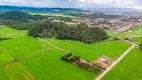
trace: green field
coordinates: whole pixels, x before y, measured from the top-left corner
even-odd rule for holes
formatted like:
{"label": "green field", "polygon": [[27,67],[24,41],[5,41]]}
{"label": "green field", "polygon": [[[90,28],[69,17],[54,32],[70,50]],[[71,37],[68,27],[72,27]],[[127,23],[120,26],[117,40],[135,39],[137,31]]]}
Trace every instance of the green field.
{"label": "green field", "polygon": [[0,28],[0,38],[13,38],[22,37],[26,35],[27,35],[27,31],[25,30],[21,30],[23,31],[16,30],[12,28],[6,27],[2,27],[4,28]]}
{"label": "green field", "polygon": [[[22,38],[19,38],[11,40],[2,41],[0,42],[0,46],[7,52],[10,57],[6,59],[5,58],[1,58],[1,61],[6,62],[4,61],[5,59],[8,63],[9,62],[13,60],[12,58],[19,60],[18,62],[14,62],[6,64],[7,65],[10,67],[8,69],[7,67],[7,66],[2,66],[2,68],[0,68],[3,71],[3,69],[7,68],[9,73],[10,71],[11,73],[10,74],[6,74],[5,72],[1,72],[1,74],[4,74],[8,77],[3,78],[3,80],[8,80],[6,79],[10,77],[10,75],[13,76],[13,80],[19,80],[23,79],[28,80],[31,80],[32,77],[30,77],[27,79],[26,79],[29,75],[23,71],[25,70],[29,73],[37,80],[46,80],[46,79],[50,80],[54,79],[52,80],[79,80],[77,79],[85,80],[89,80],[96,76],[98,76],[97,75],[86,70],[80,68],[73,65],[60,60],[60,57],[66,54],[66,53],[56,49],[51,46],[46,44],[47,43],[40,42],[40,40],[35,38],[30,37],[26,37]],[[17,69],[18,71],[17,73],[13,71],[11,72],[11,66]],[[21,68],[16,65],[20,65],[23,69],[24,67],[24,70],[21,70],[20,69]],[[45,50],[46,51],[41,51],[41,50]],[[7,54],[5,53],[3,52],[3,54]],[[26,75],[24,76],[21,75]],[[2,49],[1,51],[3,51]],[[17,76],[18,74],[19,76]],[[21,77],[19,77],[20,75]],[[18,69],[19,68],[19,71]]]}
{"label": "green field", "polygon": [[[66,62],[60,60],[60,57],[66,54],[66,53],[60,50],[59,50],[53,46],[48,44],[45,42],[41,41],[41,39],[31,37],[26,35],[28,31],[21,31],[10,28],[6,27],[8,28],[0,28],[1,33],[7,35],[13,33],[14,35],[6,37],[15,38],[10,40],[0,41],[0,80],[91,80],[99,75],[94,73],[93,73]],[[56,46],[64,49],[75,54],[88,61],[94,62],[92,61],[94,61],[99,57],[104,55],[116,59],[126,50],[131,46],[129,44],[122,41],[112,41],[111,39],[106,41],[92,44],[88,44],[76,41],[68,40],[45,39],[44,38],[45,41],[50,42]],[[19,35],[18,37],[13,36],[15,35]],[[5,37],[4,35],[0,37]]]}
{"label": "green field", "polygon": [[86,60],[91,61],[95,61],[98,57],[103,56],[103,55],[108,56],[114,59],[116,59],[126,50],[131,46],[129,44],[122,41],[106,41],[98,43],[90,44],[88,44],[80,42],[68,40],[59,40],[51,39],[47,39],[47,41],[48,41],[55,45],[75,54]]}
{"label": "green field", "polygon": [[142,55],[138,49],[134,48],[127,56],[125,56],[123,60],[119,63],[106,75],[105,76],[102,80],[142,80],[142,75],[141,77],[142,72],[142,68],[141,65],[142,67],[141,61],[142,63]]}
{"label": "green field", "polygon": [[29,13],[32,15],[37,15],[50,16],[56,16],[67,17],[74,18],[78,18],[78,17],[67,15],[59,14],[47,13]]}
{"label": "green field", "polygon": [[130,38],[134,40],[136,44],[138,44],[142,42],[142,27],[138,26],[134,26],[133,28],[125,32],[119,33],[120,32],[115,32],[108,30],[106,32],[112,35],[118,36],[124,38]]}

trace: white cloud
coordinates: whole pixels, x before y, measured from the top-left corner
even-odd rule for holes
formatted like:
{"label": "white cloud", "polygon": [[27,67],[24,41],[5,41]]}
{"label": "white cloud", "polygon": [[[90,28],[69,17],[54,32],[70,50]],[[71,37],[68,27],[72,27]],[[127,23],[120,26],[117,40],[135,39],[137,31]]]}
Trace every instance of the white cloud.
{"label": "white cloud", "polygon": [[91,6],[95,7],[99,6],[99,7],[103,6],[101,7],[118,7],[131,8],[142,9],[142,2],[141,4],[139,0],[79,0],[80,2],[79,6],[81,3],[81,7],[84,7],[82,6],[87,7]]}
{"label": "white cloud", "polygon": [[118,7],[131,8],[142,9],[142,0],[0,0],[0,5],[17,5],[28,6],[43,7],[72,7],[87,8],[97,8],[112,7]]}

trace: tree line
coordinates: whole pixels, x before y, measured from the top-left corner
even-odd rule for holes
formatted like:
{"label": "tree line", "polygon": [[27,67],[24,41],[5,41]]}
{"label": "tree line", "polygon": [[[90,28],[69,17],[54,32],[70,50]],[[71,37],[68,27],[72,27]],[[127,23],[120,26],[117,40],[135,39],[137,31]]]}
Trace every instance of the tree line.
{"label": "tree line", "polygon": [[19,21],[17,22],[22,21],[35,20],[41,20],[45,19],[48,20],[46,19],[50,20],[54,20],[52,19],[58,20],[67,21],[68,22],[72,21],[72,18],[68,17],[56,16],[50,16],[36,15],[32,15],[25,12],[19,11],[8,11],[0,14],[0,19],[3,20],[11,20],[16,22]]}

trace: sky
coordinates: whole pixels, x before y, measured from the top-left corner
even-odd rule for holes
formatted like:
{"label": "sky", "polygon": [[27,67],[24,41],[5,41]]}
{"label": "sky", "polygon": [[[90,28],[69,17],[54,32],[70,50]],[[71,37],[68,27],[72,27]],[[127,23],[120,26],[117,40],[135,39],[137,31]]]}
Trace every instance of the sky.
{"label": "sky", "polygon": [[131,8],[138,9],[142,10],[142,0],[0,0],[0,5],[9,5],[20,6],[24,6],[39,7],[55,7],[70,8],[82,8],[86,9],[89,8],[87,9],[92,8],[90,9],[97,8],[118,8],[116,7],[123,8]]}

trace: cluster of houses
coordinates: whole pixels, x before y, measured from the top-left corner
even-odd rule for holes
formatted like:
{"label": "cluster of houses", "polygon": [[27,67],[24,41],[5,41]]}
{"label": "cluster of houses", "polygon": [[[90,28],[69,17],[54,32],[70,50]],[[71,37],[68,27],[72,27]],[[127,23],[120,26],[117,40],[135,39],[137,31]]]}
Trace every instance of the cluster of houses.
{"label": "cluster of houses", "polygon": [[124,15],[120,17],[115,18],[117,17],[113,18],[109,18],[111,19],[105,18],[96,18],[92,19],[88,18],[80,18],[76,21],[79,23],[84,23],[88,24],[89,27],[97,27],[105,29],[107,29],[118,32],[122,32],[126,31],[136,25],[142,26],[142,15],[139,15],[139,17],[137,16],[124,16]]}

